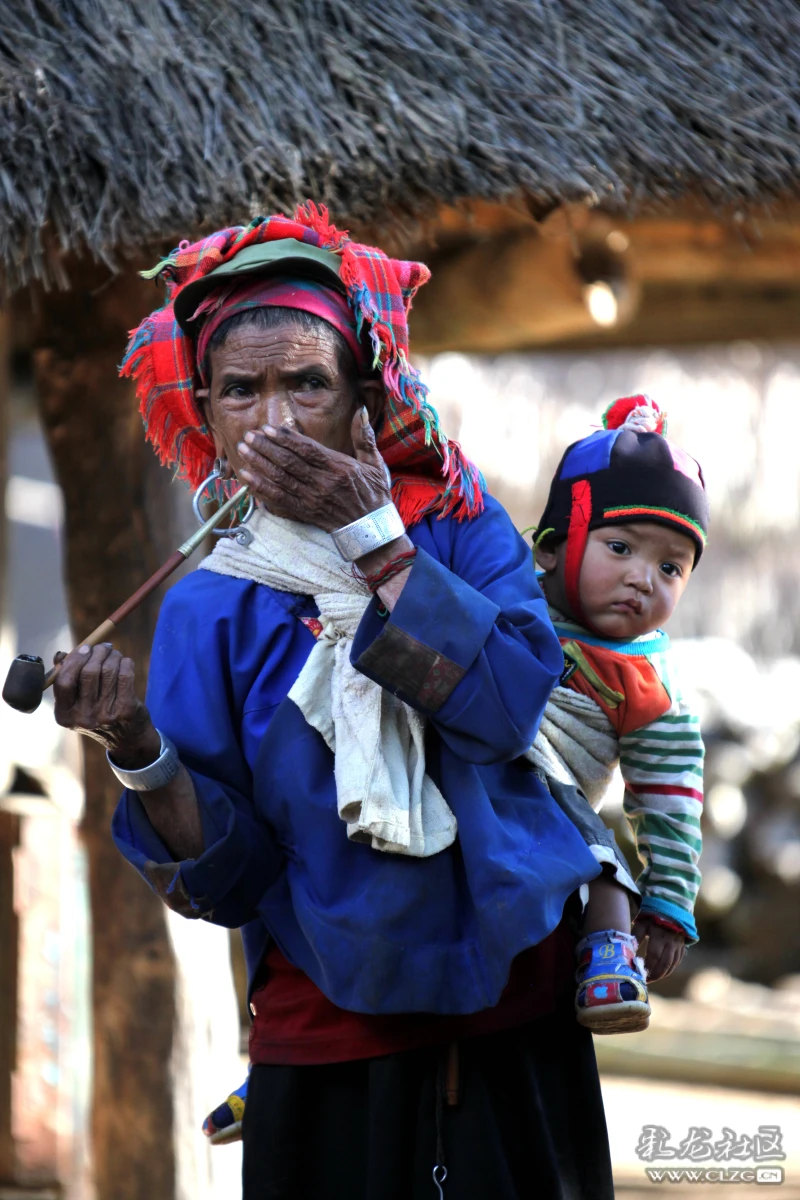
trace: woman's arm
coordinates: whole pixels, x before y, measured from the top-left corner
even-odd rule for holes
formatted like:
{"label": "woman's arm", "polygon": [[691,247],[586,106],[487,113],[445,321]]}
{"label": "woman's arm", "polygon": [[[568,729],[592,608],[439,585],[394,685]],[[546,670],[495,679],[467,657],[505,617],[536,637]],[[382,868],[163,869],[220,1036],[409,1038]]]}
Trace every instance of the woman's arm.
{"label": "woman's arm", "polygon": [[[161,753],[161,740],[146,706],[136,695],[134,662],[107,643],[91,647],[79,647],[61,660],[61,666],[54,683],[55,715],[57,723],[100,742],[117,766],[129,771],[139,770],[155,762]],[[142,803],[155,831],[173,856],[177,860],[199,857],[203,850],[202,824],[193,782],[185,767],[181,766],[179,773],[170,783],[153,791],[140,793]]]}
{"label": "woman's arm", "polygon": [[176,860],[197,859],[203,854],[204,843],[201,817],[193,780],[186,768],[181,765],[178,775],[165,787],[148,792],[139,793],[142,804],[155,831]]}
{"label": "woman's arm", "polygon": [[283,858],[270,829],[256,815],[252,800],[252,779],[249,764],[278,700],[287,692],[307,653],[307,631],[265,588],[199,570],[170,589],[162,605],[151,654],[146,706],[135,697],[132,664],[125,666],[122,688],[110,713],[98,706],[102,675],[93,672],[64,697],[65,707],[58,713],[61,723],[100,739],[123,768],[135,770],[151,762],[157,748],[153,726],[175,743],[181,760],[181,772],[168,786],[152,792],[125,791],[112,821],[112,835],[118,848],[169,906],[186,916],[205,916],[222,925],[238,926],[253,918],[258,901],[282,868]]}
{"label": "woman's arm", "polygon": [[483,515],[470,522],[430,522],[433,539],[414,535],[419,551],[388,619],[381,618],[377,600],[370,605],[355,636],[351,659],[360,671],[426,714],[455,754],[475,763],[505,762],[523,753],[532,742],[548,698],[563,669],[563,656],[536,579],[530,548],[520,538],[504,510],[489,498]]}

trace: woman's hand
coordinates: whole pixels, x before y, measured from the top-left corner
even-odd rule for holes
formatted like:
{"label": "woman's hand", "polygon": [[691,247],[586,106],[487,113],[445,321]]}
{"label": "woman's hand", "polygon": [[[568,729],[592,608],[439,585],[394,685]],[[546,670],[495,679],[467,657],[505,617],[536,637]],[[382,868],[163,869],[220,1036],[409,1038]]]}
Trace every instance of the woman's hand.
{"label": "woman's hand", "polygon": [[330,449],[291,429],[266,426],[261,430],[248,432],[237,448],[245,467],[238,472],[240,479],[250,486],[253,496],[263,502],[271,513],[332,532],[382,507],[391,501],[390,483],[383,459],[377,451],[374,433],[369,423],[366,407],[356,411],[352,424],[352,435],[355,457]]}
{"label": "woman's hand", "polygon": [[[145,706],[135,695],[135,663],[105,642],[92,648],[79,647],[68,655],[57,654],[54,661],[61,664],[53,685],[55,697],[55,714],[57,723],[99,741],[110,753],[115,764],[126,770],[138,770],[155,762],[160,755],[161,741]],[[204,846],[201,820],[191,775],[182,767],[177,776],[161,788],[139,793],[141,802],[156,832],[177,862],[201,856]],[[151,864],[150,881],[168,905],[185,916],[198,916],[191,906],[182,883],[175,885],[175,862],[161,868]]]}
{"label": "woman's hand", "polygon": [[683,935],[642,917],[635,922],[633,932],[640,945],[647,938],[645,957],[648,981],[654,982],[668,976],[681,962],[685,953],[685,939]]}
{"label": "woman's hand", "polygon": [[81,646],[68,655],[56,654],[54,662],[61,664],[53,685],[56,723],[99,741],[110,752],[115,764],[129,770],[139,769],[155,761],[160,755],[160,738],[144,705],[135,695],[135,670],[133,660],[124,657],[107,642],[91,648]]}

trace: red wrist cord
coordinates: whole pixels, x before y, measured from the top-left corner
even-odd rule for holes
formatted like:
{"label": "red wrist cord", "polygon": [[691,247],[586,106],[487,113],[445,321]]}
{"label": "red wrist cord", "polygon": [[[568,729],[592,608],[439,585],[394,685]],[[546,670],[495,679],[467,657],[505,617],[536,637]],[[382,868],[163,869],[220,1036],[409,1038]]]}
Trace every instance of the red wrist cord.
{"label": "red wrist cord", "polygon": [[406,569],[412,564],[416,554],[416,547],[399,554],[392,559],[378,572],[364,575],[364,579],[370,590],[374,593],[391,579]]}

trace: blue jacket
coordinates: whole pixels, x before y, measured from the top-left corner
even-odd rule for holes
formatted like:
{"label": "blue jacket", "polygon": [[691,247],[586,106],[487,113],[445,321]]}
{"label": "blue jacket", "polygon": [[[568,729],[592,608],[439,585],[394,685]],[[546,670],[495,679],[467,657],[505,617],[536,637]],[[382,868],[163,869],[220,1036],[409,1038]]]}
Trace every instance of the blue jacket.
{"label": "blue jacket", "polygon": [[534,774],[516,760],[529,746],[564,662],[526,546],[500,505],[488,498],[484,514],[471,522],[425,519],[410,532],[418,553],[401,597],[387,620],[373,599],[356,633],[351,658],[357,668],[427,716],[426,765],[458,820],[456,844],[430,859],[387,854],[349,840],[337,812],[332,753],[287,695],[315,641],[300,618],[317,614],[312,600],[200,569],[179,582],[164,600],[153,646],[147,700],[154,724],[172,739],[194,780],[207,848],[200,858],[176,864],[150,824],[136,793],[124,792],[113,821],[113,837],[123,854],[167,900],[182,895],[191,912],[228,927],[243,926],[251,980],[270,939],[340,1007],[367,1013],[469,1013],[495,1005],[507,980],[512,959],[555,929],[568,896],[600,870],[580,835]]}

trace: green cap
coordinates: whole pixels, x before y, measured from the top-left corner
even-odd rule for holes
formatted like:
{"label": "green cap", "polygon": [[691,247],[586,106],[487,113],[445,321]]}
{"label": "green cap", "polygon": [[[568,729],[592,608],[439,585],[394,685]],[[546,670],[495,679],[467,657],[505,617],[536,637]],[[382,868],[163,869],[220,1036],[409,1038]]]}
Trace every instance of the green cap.
{"label": "green cap", "polygon": [[203,277],[189,284],[178,293],[173,306],[176,320],[184,332],[191,332],[191,317],[206,295],[216,287],[237,278],[259,275],[290,275],[305,279],[313,279],[329,287],[334,287],[346,295],[346,290],[340,278],[341,258],[337,254],[291,238],[286,238],[247,246],[230,259]]}

